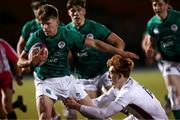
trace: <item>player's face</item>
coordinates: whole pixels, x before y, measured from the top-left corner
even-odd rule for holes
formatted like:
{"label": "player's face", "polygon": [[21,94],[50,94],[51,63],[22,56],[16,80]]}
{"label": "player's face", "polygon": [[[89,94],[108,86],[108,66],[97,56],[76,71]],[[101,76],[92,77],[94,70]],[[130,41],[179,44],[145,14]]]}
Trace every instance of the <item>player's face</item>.
{"label": "player's face", "polygon": [[45,33],[46,36],[55,36],[57,34],[58,30],[58,24],[59,22],[57,18],[50,18],[49,20],[45,21],[39,20],[39,24],[40,23],[44,33]]}
{"label": "player's face", "polygon": [[164,14],[166,12],[167,12],[169,4],[168,6],[168,4],[163,1],[165,0],[157,0],[153,2],[152,1],[152,6],[155,13],[156,14],[160,16]]}
{"label": "player's face", "polygon": [[109,71],[109,76],[112,81],[112,84],[115,85],[116,85],[117,81],[118,83],[119,77],[118,73],[114,71],[114,66],[110,66]]}
{"label": "player's face", "polygon": [[36,18],[38,16],[37,12],[38,14],[38,9],[33,9],[33,12],[34,14]]}
{"label": "player's face", "polygon": [[85,18],[86,11],[85,8],[80,7],[82,6],[77,5],[78,6],[74,6],[68,10],[68,13],[74,25],[80,27],[82,25],[83,25]]}

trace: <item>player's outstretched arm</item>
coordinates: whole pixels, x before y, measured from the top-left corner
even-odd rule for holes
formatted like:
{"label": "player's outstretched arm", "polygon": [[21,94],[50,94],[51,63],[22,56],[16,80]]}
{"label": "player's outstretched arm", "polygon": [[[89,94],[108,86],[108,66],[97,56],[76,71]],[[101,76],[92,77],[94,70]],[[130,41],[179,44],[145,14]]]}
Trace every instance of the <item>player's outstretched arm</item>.
{"label": "player's outstretched arm", "polygon": [[92,107],[90,106],[82,105],[78,103],[72,98],[67,98],[67,99],[63,101],[66,106],[70,108],[75,109],[79,111],[84,115],[88,117],[91,116],[91,118],[95,118],[104,119],[109,117],[119,112],[123,109],[123,108],[124,107],[119,104],[115,102],[110,103],[107,107],[103,108]]}
{"label": "player's outstretched arm", "polygon": [[135,53],[129,52],[124,51],[113,46],[99,40],[93,40],[90,38],[86,38],[85,41],[85,45],[92,47],[101,51],[106,52],[112,54],[118,54],[122,56],[123,57],[128,57],[134,59],[139,59],[139,58]]}

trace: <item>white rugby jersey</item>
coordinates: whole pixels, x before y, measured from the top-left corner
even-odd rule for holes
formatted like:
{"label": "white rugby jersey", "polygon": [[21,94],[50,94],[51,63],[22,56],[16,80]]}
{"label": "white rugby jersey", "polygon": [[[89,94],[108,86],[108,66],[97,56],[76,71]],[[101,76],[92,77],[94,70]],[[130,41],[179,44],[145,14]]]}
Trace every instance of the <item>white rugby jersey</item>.
{"label": "white rugby jersey", "polygon": [[9,62],[15,63],[13,62],[17,63],[18,58],[16,53],[10,45],[5,41],[1,39],[0,40],[0,73],[2,73],[4,71],[10,71],[10,69]]}
{"label": "white rugby jersey", "polygon": [[[147,89],[140,85],[136,81],[131,78],[129,78],[124,84],[120,90],[112,87],[108,92],[98,98],[92,100],[96,104],[97,108],[81,105],[81,107],[80,111],[84,113],[87,113],[98,118],[105,118],[109,117],[114,114],[119,112],[123,112],[126,111],[134,116],[139,119],[156,119],[166,120],[168,119],[166,114],[160,103],[152,93],[147,90]],[[107,107],[102,107],[104,105]]]}

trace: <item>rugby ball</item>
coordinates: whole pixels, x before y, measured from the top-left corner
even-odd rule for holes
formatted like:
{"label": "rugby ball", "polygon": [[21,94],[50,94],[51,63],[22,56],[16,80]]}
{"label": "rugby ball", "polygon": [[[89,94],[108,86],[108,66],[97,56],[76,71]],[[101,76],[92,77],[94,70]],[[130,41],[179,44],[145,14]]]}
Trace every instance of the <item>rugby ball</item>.
{"label": "rugby ball", "polygon": [[[31,60],[32,60],[33,56],[37,56],[35,55],[39,54],[38,58],[39,57],[37,60],[38,61],[35,61],[33,65],[35,66],[39,66],[45,63],[48,57],[48,50],[46,46],[46,45],[41,42],[37,42],[39,43],[34,44],[31,48],[28,54],[28,59]],[[44,50],[40,53],[42,54],[40,54],[39,55],[40,50]]]}

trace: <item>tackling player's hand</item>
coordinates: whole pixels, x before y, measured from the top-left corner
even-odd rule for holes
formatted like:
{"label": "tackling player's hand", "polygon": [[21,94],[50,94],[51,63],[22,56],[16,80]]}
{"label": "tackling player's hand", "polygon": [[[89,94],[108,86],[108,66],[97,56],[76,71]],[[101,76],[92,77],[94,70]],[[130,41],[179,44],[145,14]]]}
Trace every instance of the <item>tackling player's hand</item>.
{"label": "tackling player's hand", "polygon": [[75,109],[79,111],[80,109],[81,104],[80,104],[73,98],[68,97],[68,99],[67,97],[64,101],[63,99],[63,103],[64,103],[66,107],[73,109]]}

